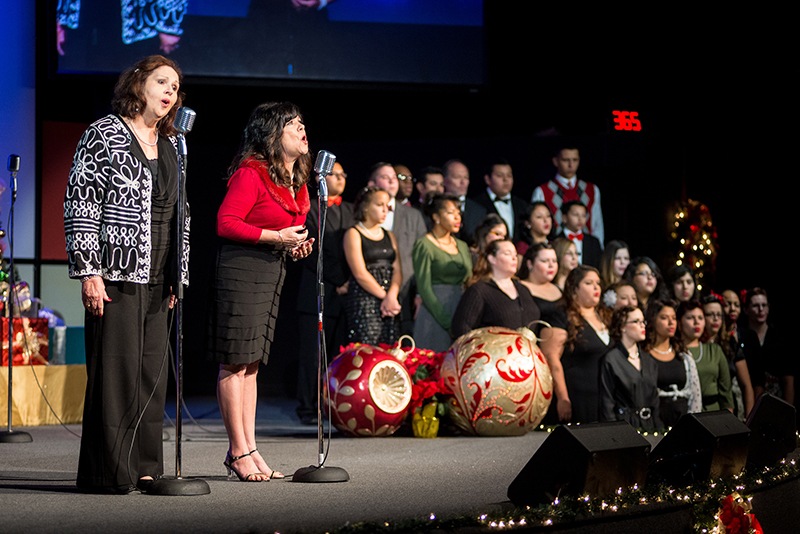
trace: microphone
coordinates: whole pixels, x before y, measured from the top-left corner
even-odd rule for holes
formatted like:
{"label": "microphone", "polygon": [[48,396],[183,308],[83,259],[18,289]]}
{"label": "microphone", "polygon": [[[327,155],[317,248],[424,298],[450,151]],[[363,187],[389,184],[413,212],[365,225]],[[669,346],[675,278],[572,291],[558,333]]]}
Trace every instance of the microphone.
{"label": "microphone", "polygon": [[179,133],[184,134],[189,132],[192,130],[194,122],[196,118],[196,113],[191,108],[185,107],[180,107],[177,112],[173,125],[173,126]]}
{"label": "microphone", "polygon": [[16,198],[17,192],[17,179],[16,175],[19,170],[20,166],[20,156],[15,154],[11,154],[8,158],[7,169],[11,174],[11,176],[12,206]]}
{"label": "microphone", "polygon": [[324,178],[331,173],[336,160],[336,156],[329,152],[322,149],[318,154],[315,164],[314,170],[317,174],[317,180],[319,188],[319,192],[320,198],[327,203],[328,192],[327,183]]}

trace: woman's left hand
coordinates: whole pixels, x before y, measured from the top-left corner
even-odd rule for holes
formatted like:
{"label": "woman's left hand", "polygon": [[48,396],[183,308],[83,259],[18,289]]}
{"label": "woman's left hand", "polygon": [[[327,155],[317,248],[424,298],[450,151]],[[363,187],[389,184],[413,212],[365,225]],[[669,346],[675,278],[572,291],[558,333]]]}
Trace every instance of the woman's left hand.
{"label": "woman's left hand", "polygon": [[290,253],[293,260],[301,259],[307,257],[311,252],[313,247],[314,239],[315,238],[311,238],[290,249]]}

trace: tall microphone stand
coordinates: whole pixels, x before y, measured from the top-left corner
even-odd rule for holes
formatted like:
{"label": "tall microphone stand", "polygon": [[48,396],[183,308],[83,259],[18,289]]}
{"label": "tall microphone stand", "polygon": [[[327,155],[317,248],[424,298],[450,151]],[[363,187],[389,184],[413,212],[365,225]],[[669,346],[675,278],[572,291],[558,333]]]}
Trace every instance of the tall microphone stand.
{"label": "tall microphone stand", "polygon": [[178,152],[180,171],[178,191],[176,222],[176,240],[177,280],[174,289],[176,297],[176,349],[175,353],[176,385],[176,414],[175,477],[164,477],[155,480],[146,493],[156,495],[181,495],[185,496],[210,494],[210,489],[207,483],[201,479],[187,479],[181,477],[182,455],[182,408],[183,386],[183,362],[182,343],[183,337],[182,312],[184,292],[184,287],[181,278],[184,244],[184,239],[186,195],[186,170],[187,150],[185,138],[185,133],[191,129],[195,113],[190,108],[180,108],[174,125],[178,130]]}
{"label": "tall microphone stand", "polygon": [[[349,474],[343,468],[324,466],[325,458],[323,432],[322,405],[323,401],[322,392],[322,382],[323,376],[327,377],[327,362],[325,349],[324,312],[323,252],[323,241],[328,192],[325,177],[331,170],[335,161],[335,156],[325,151],[321,151],[315,166],[318,176],[319,193],[318,197],[317,276],[318,330],[318,369],[317,392],[318,452],[318,465],[297,469],[292,478],[292,482],[322,483],[345,482],[350,480]],[[333,160],[324,163],[326,157]]]}
{"label": "tall microphone stand", "polygon": [[7,401],[7,431],[0,431],[0,443],[21,443],[32,442],[32,437],[29,433],[22,431],[13,431],[12,426],[12,408],[13,404],[12,385],[13,361],[13,299],[15,287],[14,270],[13,233],[14,213],[14,206],[17,192],[16,181],[16,175],[19,169],[19,156],[11,155],[9,158],[8,169],[11,173],[10,183],[12,196],[9,217],[8,241],[9,247],[8,297],[6,303],[8,322],[8,378]]}

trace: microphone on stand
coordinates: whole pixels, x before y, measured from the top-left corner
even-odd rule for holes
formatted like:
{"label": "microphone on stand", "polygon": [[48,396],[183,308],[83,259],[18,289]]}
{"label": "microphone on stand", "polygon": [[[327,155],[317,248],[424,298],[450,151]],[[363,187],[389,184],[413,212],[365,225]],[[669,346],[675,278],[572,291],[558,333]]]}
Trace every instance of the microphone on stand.
{"label": "microphone on stand", "polygon": [[178,131],[179,149],[179,154],[185,157],[187,154],[187,148],[185,140],[185,134],[191,131],[197,114],[190,108],[186,107],[179,107],[173,125],[174,128]]}
{"label": "microphone on stand", "polygon": [[318,154],[314,167],[314,170],[317,174],[317,181],[319,185],[319,195],[323,201],[327,202],[328,192],[326,180],[323,178],[332,173],[333,167],[336,161],[336,156],[325,150],[321,150]]}
{"label": "microphone on stand", "polygon": [[12,199],[12,203],[16,199],[17,189],[17,179],[16,175],[20,168],[20,156],[15,154],[11,154],[8,158],[7,170],[11,173],[11,181]]}

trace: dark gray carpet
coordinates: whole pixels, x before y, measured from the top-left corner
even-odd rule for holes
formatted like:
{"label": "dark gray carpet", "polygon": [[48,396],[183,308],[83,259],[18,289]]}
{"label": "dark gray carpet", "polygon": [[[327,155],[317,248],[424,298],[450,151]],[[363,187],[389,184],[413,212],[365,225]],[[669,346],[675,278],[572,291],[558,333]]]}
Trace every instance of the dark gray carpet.
{"label": "dark gray carpet", "polygon": [[[393,521],[398,519],[451,516],[497,510],[507,505],[506,488],[548,434],[538,433],[512,438],[480,438],[454,437],[429,440],[402,437],[353,439],[334,435],[326,465],[344,467],[352,477],[348,483],[311,485],[280,481],[241,483],[226,480],[222,464],[228,444],[214,399],[193,399],[189,409],[199,425],[184,416],[183,477],[201,477],[209,483],[211,495],[187,497],[169,497],[134,494],[122,496],[85,495],[75,492],[74,481],[80,440],[59,426],[25,428],[33,437],[33,444],[0,444],[0,532],[234,532],[321,532],[359,521]],[[316,463],[317,451],[316,427],[302,427],[294,414],[294,402],[275,398],[259,406],[258,430],[260,450],[272,467],[287,474]],[[164,444],[166,474],[174,474],[175,430],[168,426],[169,438]],[[80,433],[80,425],[69,425],[73,431]]]}

